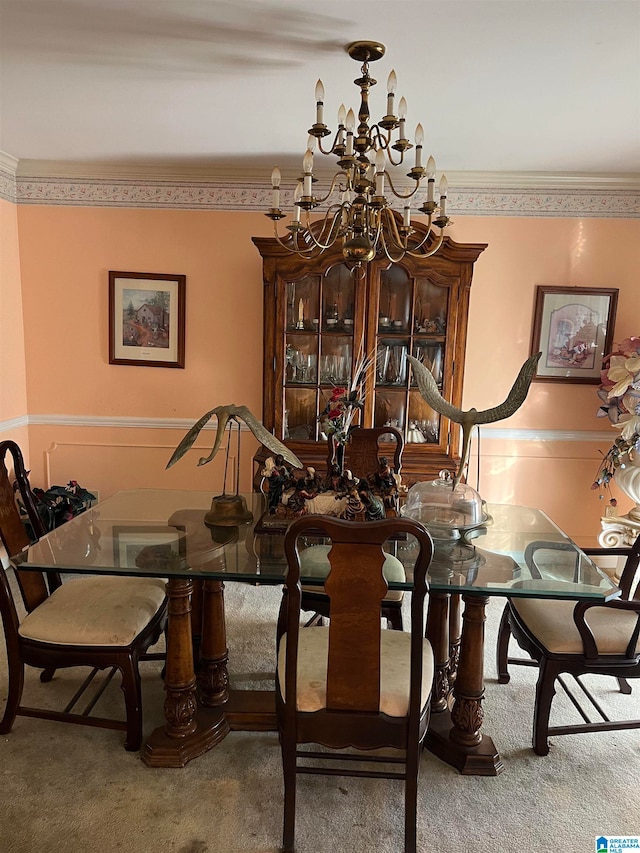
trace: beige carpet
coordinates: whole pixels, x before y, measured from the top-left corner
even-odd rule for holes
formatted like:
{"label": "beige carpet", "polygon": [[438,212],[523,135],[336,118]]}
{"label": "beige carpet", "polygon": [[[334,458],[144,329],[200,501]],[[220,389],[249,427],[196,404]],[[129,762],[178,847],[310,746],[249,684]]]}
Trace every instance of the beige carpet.
{"label": "beige carpet", "polygon": [[[181,770],[149,769],[136,754],[125,753],[121,733],[19,717],[11,734],[0,739],[0,853],[241,853],[275,853],[281,837],[282,795],[280,755],[276,734],[233,733],[219,746]],[[640,731],[557,737],[547,758],[537,757],[530,748],[534,669],[515,667],[509,686],[496,684],[494,660],[495,634],[503,602],[494,598],[488,610],[485,717],[485,730],[495,736],[506,767],[498,778],[464,777],[426,752],[422,761],[418,825],[419,851],[501,853],[547,852],[592,853],[597,835],[640,835]],[[381,780],[302,776],[298,785],[297,853],[397,853],[402,850],[403,784]],[[232,676],[235,685],[270,686],[278,589],[226,585]],[[163,690],[156,663],[143,664],[146,732],[162,723]],[[35,703],[72,693],[77,679],[63,672],[45,686],[31,670],[24,700]],[[614,680],[600,680],[599,696],[618,715],[640,717],[640,681],[629,698],[616,693]],[[103,700],[103,710],[120,704],[121,692],[114,682]],[[6,698],[6,664],[3,647],[0,662],[0,702]],[[565,720],[576,713],[561,696],[556,709]]]}

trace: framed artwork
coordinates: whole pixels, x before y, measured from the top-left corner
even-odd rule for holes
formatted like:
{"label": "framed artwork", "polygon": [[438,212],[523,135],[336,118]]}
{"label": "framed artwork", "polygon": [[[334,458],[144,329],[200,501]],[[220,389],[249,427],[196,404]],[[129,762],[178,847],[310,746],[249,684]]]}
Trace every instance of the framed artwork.
{"label": "framed artwork", "polygon": [[184,368],[185,358],[185,295],[186,275],[177,275],[109,271],[109,364],[115,364],[160,367]]}
{"label": "framed artwork", "polygon": [[186,554],[186,543],[185,532],[174,527],[146,525],[113,526],[114,566],[125,568],[156,571],[165,568],[173,562],[178,561],[184,566]]}
{"label": "framed artwork", "polygon": [[603,358],[611,349],[614,330],[618,293],[618,289],[538,286],[536,292],[531,348],[531,354],[542,351],[534,380],[579,383],[599,384]]}

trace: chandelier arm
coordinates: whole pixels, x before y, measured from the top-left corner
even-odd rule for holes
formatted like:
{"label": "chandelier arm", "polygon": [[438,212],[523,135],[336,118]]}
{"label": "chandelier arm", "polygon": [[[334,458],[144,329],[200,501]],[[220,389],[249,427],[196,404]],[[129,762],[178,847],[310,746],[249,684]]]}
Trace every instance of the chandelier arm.
{"label": "chandelier arm", "polygon": [[[337,142],[339,137],[340,131],[340,126],[336,131],[333,141],[330,148],[325,150],[322,145],[322,137],[316,137],[318,149],[322,154],[327,155],[334,154]],[[344,126],[342,129],[344,130]]]}
{"label": "chandelier arm", "polygon": [[[403,252],[401,256],[397,258],[393,258],[387,250],[386,245],[383,240],[383,245],[387,258],[394,263],[398,263],[403,257],[408,256],[418,259],[424,259],[432,256],[438,251],[442,244],[445,236],[443,229],[440,229],[440,233],[434,246],[428,252],[420,252],[408,249]],[[420,248],[425,242],[426,238],[428,238],[431,232],[429,231],[426,236],[416,248]]]}
{"label": "chandelier arm", "polygon": [[383,248],[385,256],[393,263],[399,263],[408,251],[402,250],[401,254],[396,257],[393,256],[389,250],[385,236],[384,231],[382,229],[380,240],[380,242]]}
{"label": "chandelier arm", "polygon": [[309,212],[306,210],[306,228],[308,235],[316,247],[323,251],[329,248],[335,241],[338,235],[333,233],[335,228],[336,221],[341,212],[341,205],[337,211],[333,214],[327,237],[328,242],[325,243],[322,239],[332,208],[330,208],[325,215],[323,223],[319,235],[320,239],[316,238],[311,229],[311,222]]}
{"label": "chandelier arm", "polygon": [[274,236],[280,246],[291,254],[302,255],[310,259],[314,256],[310,253],[314,252],[315,247],[311,247],[311,249],[307,250],[299,248],[297,245],[297,236],[294,237],[296,245],[293,249],[285,243],[278,233],[277,229],[277,225],[274,221]]}
{"label": "chandelier arm", "polygon": [[445,235],[443,230],[441,227],[439,236],[437,238],[436,244],[428,251],[425,253],[414,254],[410,251],[409,254],[415,257],[422,258],[426,258],[431,256],[436,253],[441,246],[444,240]]}
{"label": "chandelier arm", "polygon": [[426,231],[424,237],[410,250],[408,248],[408,234],[407,237],[407,247],[406,251],[409,252],[409,251],[416,253],[415,257],[422,257],[423,255],[419,253],[419,251],[429,238],[431,231],[431,216],[429,216]]}
{"label": "chandelier arm", "polygon": [[[348,174],[343,170],[341,170],[334,175],[329,189],[327,193],[324,197],[318,198],[316,196],[315,200],[317,204],[321,204],[325,202],[332,194],[335,190],[339,178],[343,177],[348,182],[349,178]],[[342,184],[338,184],[339,189],[343,192],[346,190],[346,186]]]}
{"label": "chandelier arm", "polygon": [[401,248],[405,253],[408,247],[408,232],[405,239],[403,239],[399,232],[395,218],[388,207],[381,213],[386,217],[388,228],[392,238],[394,241],[396,246]]}
{"label": "chandelier arm", "polygon": [[386,151],[389,161],[391,165],[396,166],[402,165],[404,161],[404,151],[400,151],[400,156],[397,161],[393,159],[392,149],[391,146],[387,146]]}
{"label": "chandelier arm", "polygon": [[401,199],[405,199],[412,198],[416,194],[420,187],[420,181],[418,180],[415,187],[407,194],[403,194],[397,191],[390,176],[388,172],[385,172],[385,177],[390,186],[393,193],[397,198]]}
{"label": "chandelier arm", "polygon": [[370,134],[371,143],[377,143],[379,147],[388,152],[391,142],[391,130],[385,133],[378,124],[371,125]]}

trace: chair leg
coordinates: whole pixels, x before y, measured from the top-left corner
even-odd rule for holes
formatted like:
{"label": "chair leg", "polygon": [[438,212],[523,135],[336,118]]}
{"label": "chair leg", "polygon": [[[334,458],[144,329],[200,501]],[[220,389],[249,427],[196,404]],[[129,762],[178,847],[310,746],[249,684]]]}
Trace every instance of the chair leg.
{"label": "chair leg", "polygon": [[543,657],[539,665],[539,674],[536,686],[533,726],[533,749],[536,754],[542,756],[547,755],[549,751],[548,732],[549,720],[552,702],[555,692],[555,683],[559,672],[558,667],[552,664],[547,658]]}
{"label": "chair leg", "polygon": [[508,651],[511,632],[509,618],[509,604],[505,604],[499,628],[496,655],[496,664],[498,676],[498,683],[505,684],[510,681],[510,676],[508,672]]}
{"label": "chair leg", "polygon": [[283,843],[282,850],[286,853],[295,853],[295,816],[296,794],[296,744],[287,744],[287,738],[285,734],[281,739],[284,785],[284,808]]}
{"label": "chair leg", "polygon": [[9,660],[9,669],[8,673],[9,687],[4,714],[0,723],[0,734],[6,734],[10,732],[18,710],[23,691],[24,683],[24,664],[20,661],[13,663]]}
{"label": "chair leg", "polygon": [[55,667],[48,667],[43,670],[40,674],[40,681],[43,683],[47,683],[51,681],[55,675],[56,669]]}
{"label": "chair leg", "polygon": [[384,608],[383,614],[387,619],[389,624],[393,630],[403,631],[403,621],[401,607],[397,606],[391,606]]}
{"label": "chair leg", "polygon": [[632,688],[630,684],[627,679],[620,677],[617,678],[619,688],[621,693],[628,695],[632,693]]}
{"label": "chair leg", "polygon": [[405,793],[405,822],[404,853],[416,853],[417,847],[417,795],[420,749],[417,744],[407,752],[406,764]]}
{"label": "chair leg", "polygon": [[133,657],[128,657],[125,662],[118,665],[122,675],[122,681],[121,688],[124,693],[127,725],[125,747],[126,751],[135,751],[140,748],[142,741],[142,700],[141,681],[137,661]]}

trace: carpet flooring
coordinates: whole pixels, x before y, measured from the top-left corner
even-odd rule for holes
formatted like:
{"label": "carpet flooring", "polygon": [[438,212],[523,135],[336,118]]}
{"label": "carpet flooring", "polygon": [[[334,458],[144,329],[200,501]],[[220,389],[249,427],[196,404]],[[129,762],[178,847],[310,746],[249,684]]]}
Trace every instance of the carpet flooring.
{"label": "carpet flooring", "polygon": [[[219,745],[181,770],[150,769],[143,764],[138,754],[124,751],[122,733],[18,717],[11,734],[0,738],[0,853],[275,853],[279,848],[282,820],[282,783],[279,745],[275,733],[232,733]],[[640,731],[555,737],[548,757],[537,757],[530,748],[535,669],[514,666],[510,685],[497,685],[494,660],[495,638],[503,602],[493,598],[487,611],[485,731],[494,737],[506,769],[498,778],[464,777],[426,751],[422,759],[419,796],[418,842],[420,853],[560,851],[564,853],[592,853],[598,835],[640,835]],[[401,781],[302,776],[298,781],[297,853],[399,853],[402,849],[403,793]],[[267,687],[272,685],[275,621],[280,592],[277,588],[227,584],[226,597],[231,678],[234,686]],[[29,670],[24,702],[60,704],[60,697],[72,694],[79,680],[72,672],[59,672],[52,683],[40,684],[36,672]],[[157,662],[142,664],[146,734],[162,723],[163,688]],[[618,717],[640,717],[640,683],[636,682],[631,697],[618,694],[614,679],[600,679],[595,682],[600,700]],[[107,712],[122,704],[116,677],[95,710]],[[553,719],[575,719],[576,711],[558,694]],[[7,695],[6,658],[0,641],[0,707]]]}

